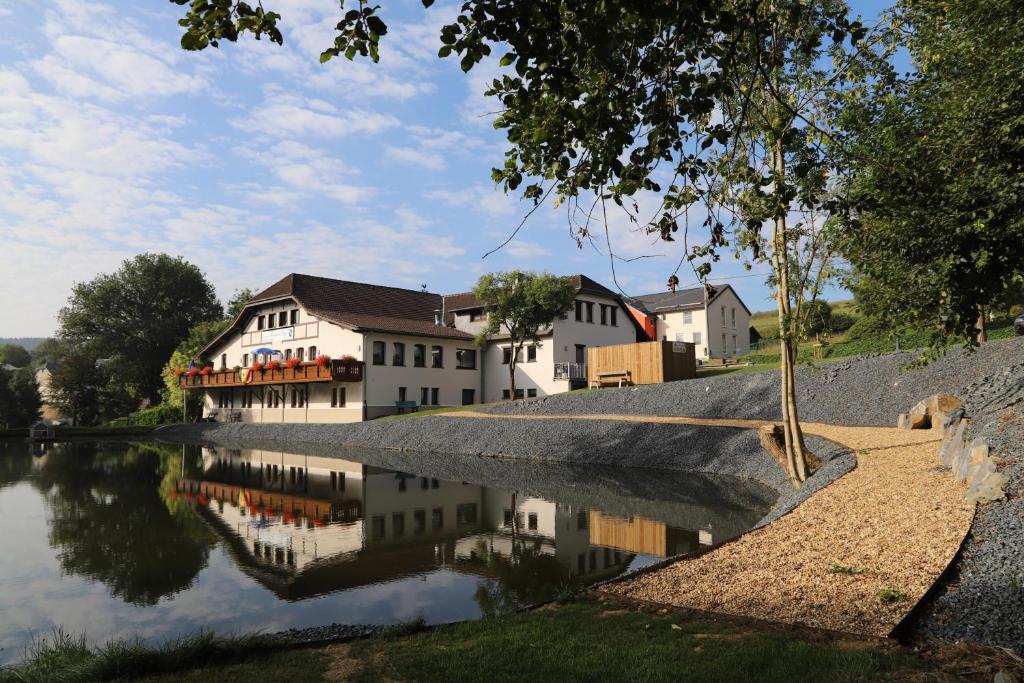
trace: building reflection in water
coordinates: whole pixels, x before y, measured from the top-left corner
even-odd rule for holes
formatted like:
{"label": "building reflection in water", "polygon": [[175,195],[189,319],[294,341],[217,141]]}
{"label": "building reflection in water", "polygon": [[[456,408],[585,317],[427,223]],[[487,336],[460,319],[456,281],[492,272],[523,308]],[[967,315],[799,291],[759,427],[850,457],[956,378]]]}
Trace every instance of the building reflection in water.
{"label": "building reflection in water", "polygon": [[[203,478],[178,480],[177,495],[190,501],[227,541],[244,570],[284,599],[295,600],[443,569],[512,581],[538,582],[555,587],[572,582],[589,582],[614,577],[637,563],[697,549],[699,529],[674,528],[663,521],[605,514],[598,510],[554,502],[516,492],[387,470],[335,458],[256,450],[203,449]],[[526,572],[543,576],[515,576]]]}

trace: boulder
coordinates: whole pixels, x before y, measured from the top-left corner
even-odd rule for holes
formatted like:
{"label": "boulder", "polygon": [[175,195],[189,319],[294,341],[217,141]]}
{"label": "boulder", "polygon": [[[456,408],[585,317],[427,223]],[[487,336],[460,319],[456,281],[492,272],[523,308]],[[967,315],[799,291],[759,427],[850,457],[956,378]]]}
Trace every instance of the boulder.
{"label": "boulder", "polygon": [[953,424],[963,416],[963,406],[962,401],[954,396],[935,394],[926,399],[927,407],[927,411],[930,417],[932,429],[941,430],[945,429],[948,425]]}
{"label": "boulder", "polygon": [[969,488],[966,498],[968,502],[981,504],[1003,500],[1005,499],[1005,489],[1008,482],[1008,476],[999,472],[993,472],[982,478]]}

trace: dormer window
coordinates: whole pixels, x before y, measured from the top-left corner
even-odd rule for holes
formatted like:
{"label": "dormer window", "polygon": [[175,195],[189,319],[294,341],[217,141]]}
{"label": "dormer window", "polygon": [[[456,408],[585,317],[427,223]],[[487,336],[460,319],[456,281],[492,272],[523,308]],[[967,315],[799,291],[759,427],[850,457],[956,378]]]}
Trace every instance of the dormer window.
{"label": "dormer window", "polygon": [[298,309],[294,309],[290,311],[290,324],[294,326],[298,323]]}
{"label": "dormer window", "polygon": [[262,330],[265,328],[266,320],[265,315],[260,315],[257,319],[257,330]]}

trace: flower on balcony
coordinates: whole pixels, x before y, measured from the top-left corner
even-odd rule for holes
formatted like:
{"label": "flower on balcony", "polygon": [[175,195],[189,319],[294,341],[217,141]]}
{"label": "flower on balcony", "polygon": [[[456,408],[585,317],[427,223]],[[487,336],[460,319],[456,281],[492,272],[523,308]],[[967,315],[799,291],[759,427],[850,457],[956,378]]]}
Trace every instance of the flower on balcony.
{"label": "flower on balcony", "polygon": [[266,369],[273,371],[281,369],[281,365],[280,361],[276,359],[271,359],[266,365]]}
{"label": "flower on balcony", "polygon": [[340,360],[346,362],[356,362],[356,358],[354,356],[350,355],[345,355],[341,356]]}
{"label": "flower on balcony", "polygon": [[301,365],[301,361],[297,357],[293,357],[286,360],[285,366],[289,369],[293,370]]}
{"label": "flower on balcony", "polygon": [[183,375],[186,371],[184,369],[179,367],[174,367],[172,371],[175,377],[179,377]]}
{"label": "flower on balcony", "polygon": [[318,367],[324,367],[328,365],[331,361],[331,357],[325,354],[321,354],[316,357],[315,362]]}
{"label": "flower on balcony", "polygon": [[254,372],[263,370],[264,366],[259,360],[253,362],[251,366],[251,370]]}
{"label": "flower on balcony", "polygon": [[204,376],[208,376],[213,370],[214,369],[210,366],[204,366],[200,372],[200,374]]}
{"label": "flower on balcony", "polygon": [[191,377],[195,377],[199,373],[199,369],[193,366],[194,367],[190,367],[186,372],[186,375],[191,378]]}

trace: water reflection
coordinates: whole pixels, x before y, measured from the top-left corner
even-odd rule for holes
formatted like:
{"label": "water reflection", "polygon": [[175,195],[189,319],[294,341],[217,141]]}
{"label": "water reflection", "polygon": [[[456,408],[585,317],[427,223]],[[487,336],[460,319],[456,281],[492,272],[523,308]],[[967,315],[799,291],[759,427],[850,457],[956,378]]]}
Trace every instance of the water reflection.
{"label": "water reflection", "polygon": [[0,627],[0,664],[13,660],[28,641],[59,626],[97,641],[115,637],[168,638],[204,628],[220,631],[277,630],[336,622],[388,624],[420,616],[433,623],[495,614],[549,598],[567,586],[591,583],[673,554],[696,550],[702,543],[719,542],[752,526],[771,504],[770,493],[737,480],[677,473],[589,469],[364,452],[345,457],[146,443],[60,443],[34,455],[29,443],[0,440]]}

